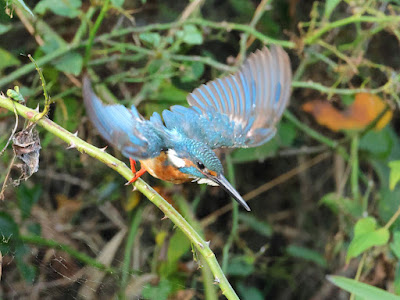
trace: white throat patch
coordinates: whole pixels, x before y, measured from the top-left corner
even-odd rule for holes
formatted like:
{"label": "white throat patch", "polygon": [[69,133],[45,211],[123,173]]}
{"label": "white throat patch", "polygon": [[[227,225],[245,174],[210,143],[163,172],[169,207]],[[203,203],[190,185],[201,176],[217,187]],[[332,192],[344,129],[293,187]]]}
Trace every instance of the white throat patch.
{"label": "white throat patch", "polygon": [[200,178],[202,179],[198,179],[197,182],[199,184],[205,184],[213,186],[220,186],[217,183],[207,178]]}
{"label": "white throat patch", "polygon": [[178,168],[182,168],[185,167],[186,163],[185,163],[184,159],[183,159],[179,157],[178,156],[175,150],[171,149],[168,149],[166,153],[169,160],[174,166]]}

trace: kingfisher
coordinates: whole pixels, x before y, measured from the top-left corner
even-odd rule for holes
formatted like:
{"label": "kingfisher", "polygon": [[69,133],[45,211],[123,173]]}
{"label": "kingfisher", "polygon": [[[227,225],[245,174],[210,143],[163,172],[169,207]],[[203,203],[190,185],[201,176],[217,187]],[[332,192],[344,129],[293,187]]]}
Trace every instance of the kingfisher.
{"label": "kingfisher", "polygon": [[[209,82],[200,86],[187,96],[188,107],[174,105],[160,114],[156,112],[147,120],[133,106],[129,109],[119,104],[105,105],[93,92],[89,78],[85,76],[83,80],[83,96],[88,116],[103,138],[120,150],[129,160],[134,177],[127,183],[132,183],[147,171],[154,177],[177,184],[189,181],[221,187],[249,212],[250,207],[224,176],[223,165],[214,150],[220,148],[256,147],[269,141],[276,134],[276,126],[289,102],[292,76],[290,61],[286,52],[279,46],[271,46],[269,50],[266,46],[251,54],[236,73]],[[141,169],[136,173],[135,161],[140,161]]]}

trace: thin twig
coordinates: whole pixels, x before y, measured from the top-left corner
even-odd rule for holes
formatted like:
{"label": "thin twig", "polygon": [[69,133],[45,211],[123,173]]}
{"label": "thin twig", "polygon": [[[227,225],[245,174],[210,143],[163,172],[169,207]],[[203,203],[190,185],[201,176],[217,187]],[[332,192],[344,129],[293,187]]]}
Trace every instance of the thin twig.
{"label": "thin twig", "polygon": [[[1,189],[0,192],[0,199],[2,202],[5,198],[4,196],[5,190],[7,186],[7,182],[11,172],[12,167],[14,164],[16,156],[14,152],[13,154],[13,158],[11,160],[7,169],[6,175]],[[7,148],[10,142],[14,136],[18,126],[18,115],[16,110],[15,105],[13,105],[13,109],[15,116],[16,119],[14,128],[5,146],[0,153],[0,157],[2,155]]]}
{"label": "thin twig", "polygon": [[16,132],[18,125],[18,115],[16,111],[15,107],[15,105],[13,110],[15,115],[15,125],[9,138],[6,144],[2,150],[0,152],[0,156],[2,155],[7,148],[9,144],[14,136],[14,135]]}
{"label": "thin twig", "polygon": [[35,117],[36,118],[32,120],[32,123],[35,123],[44,116],[46,116],[49,111],[51,102],[51,100],[48,94],[46,86],[46,82],[42,72],[38,65],[31,55],[29,54],[28,53],[28,57],[35,66],[40,78],[42,86],[44,98],[45,98],[45,103],[43,111]]}

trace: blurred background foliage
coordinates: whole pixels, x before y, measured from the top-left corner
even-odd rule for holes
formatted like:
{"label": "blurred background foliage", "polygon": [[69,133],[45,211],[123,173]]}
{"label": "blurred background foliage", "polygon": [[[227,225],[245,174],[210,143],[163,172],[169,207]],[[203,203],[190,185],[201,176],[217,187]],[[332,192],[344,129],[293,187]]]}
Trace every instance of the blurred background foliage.
{"label": "blurred background foliage", "polygon": [[[6,95],[33,107],[44,108],[43,90],[38,72],[27,56],[31,54],[42,71],[52,103],[47,117],[97,147],[106,146],[85,116],[81,95],[81,76],[85,67],[98,84],[97,93],[106,101],[134,105],[147,117],[174,104],[186,105],[186,95],[201,83],[236,70],[248,53],[266,44],[280,44],[290,53],[294,75],[292,99],[275,138],[267,144],[257,148],[221,151],[229,178],[250,203],[253,212],[248,213],[231,204],[228,196],[218,189],[193,184],[173,185],[145,176],[146,180],[179,211],[209,242],[240,299],[345,299],[350,291],[364,299],[397,299],[393,294],[400,295],[400,186],[400,148],[398,106],[400,102],[400,1],[351,0],[307,1],[298,0],[274,1],[212,0],[208,1],[98,0],[0,0],[0,90],[15,89]],[[65,144],[43,129],[38,128],[41,144],[39,171],[16,186],[21,173],[11,147],[1,152],[0,163],[1,200],[0,205],[0,298],[64,298],[107,299],[115,297],[134,299],[214,299],[223,297],[213,284],[213,278],[187,238],[140,194],[124,186],[124,180],[105,165],[84,154],[66,148]],[[6,146],[15,124],[14,114],[0,107],[0,150]],[[120,159],[124,159],[118,151],[108,147],[108,152]],[[362,285],[339,276],[353,278],[368,285]]]}

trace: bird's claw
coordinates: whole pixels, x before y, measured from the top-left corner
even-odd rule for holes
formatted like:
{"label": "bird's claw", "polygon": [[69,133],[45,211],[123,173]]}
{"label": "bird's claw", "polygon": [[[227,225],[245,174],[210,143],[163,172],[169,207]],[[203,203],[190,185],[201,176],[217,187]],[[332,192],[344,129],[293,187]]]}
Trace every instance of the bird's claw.
{"label": "bird's claw", "polygon": [[134,159],[130,158],[129,157],[130,162],[130,166],[133,174],[135,176],[124,185],[129,185],[133,183],[146,172],[146,168],[145,170],[142,166],[141,168],[137,173],[136,170],[136,161]]}

